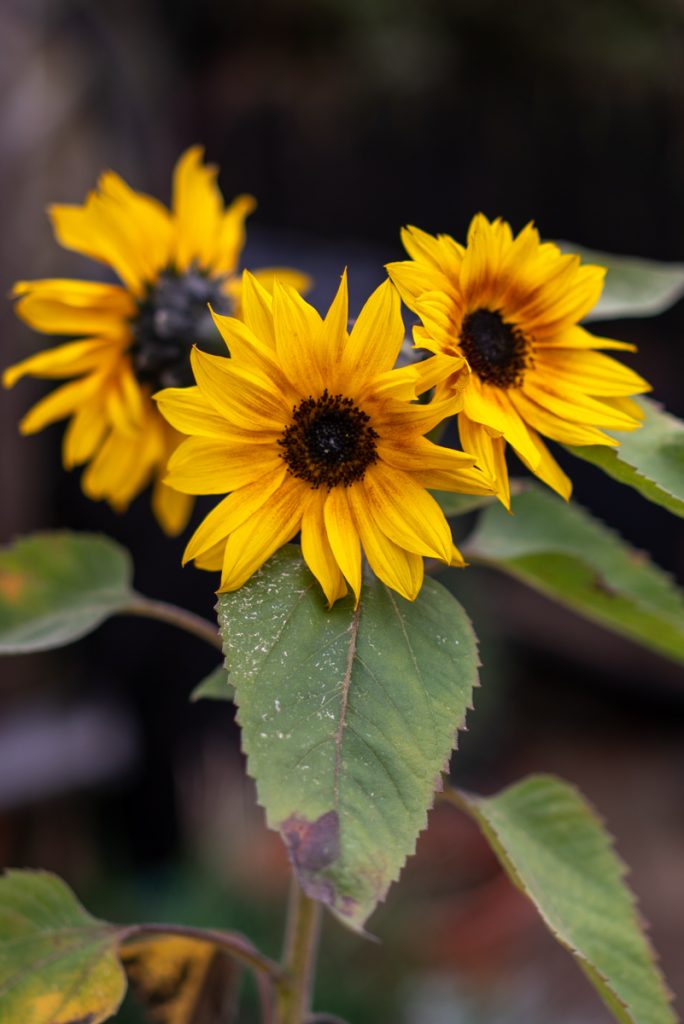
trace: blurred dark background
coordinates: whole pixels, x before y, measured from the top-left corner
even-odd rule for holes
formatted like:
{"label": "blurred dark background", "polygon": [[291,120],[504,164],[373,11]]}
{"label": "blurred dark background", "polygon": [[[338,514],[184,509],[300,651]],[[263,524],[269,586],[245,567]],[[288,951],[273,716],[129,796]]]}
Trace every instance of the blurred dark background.
{"label": "blurred dark background", "polygon": [[[71,0],[6,0],[0,9],[1,275],[4,294],[18,278],[103,275],[103,269],[56,247],[43,210],[49,201],[81,202],[100,171],[111,166],[135,187],[168,200],[172,165],[185,146],[199,141],[219,168],[224,195],[249,190],[260,202],[248,226],[245,266],[290,264],[314,275],[314,302],[329,302],[344,264],[349,266],[354,308],[383,277],[382,264],[400,257],[399,226],[407,222],[462,238],[473,212],[505,216],[517,230],[533,218],[546,238],[565,238],[608,251],[684,261],[684,8],[679,0],[532,0],[518,4],[486,0],[362,0],[104,3]],[[187,704],[188,693],[216,661],[198,642],[155,623],[117,619],[80,644],[53,654],[3,661],[0,695],[0,864],[44,866],[64,874],[95,913],[117,919],[167,918],[241,928],[278,955],[287,867],[278,838],[267,832],[244,772],[230,704]],[[473,618],[483,647],[482,687],[453,768],[458,782],[487,793],[531,771],[554,771],[579,784],[615,832],[672,987],[684,1008],[684,680],[678,668],[555,607],[511,582],[474,569],[458,577],[457,590]],[[566,954],[546,936],[534,913],[501,875],[475,830],[453,812],[438,811],[402,881],[370,924],[383,943],[369,946],[328,921],[322,953],[319,1004],[362,1024],[600,1024],[610,1019]],[[212,577],[179,566],[183,542],[163,539],[142,496],[124,518],[86,500],[60,464],[61,425],[20,440],[16,421],[46,388],[28,381],[1,399],[2,539],[39,528],[103,530],[132,549],[138,589],[212,616]],[[683,581],[684,539],[681,523],[586,465],[566,459],[580,500]],[[684,302],[659,319],[601,325],[601,332],[639,343],[639,354],[629,358],[672,412],[682,415]],[[1,310],[3,367],[46,343],[16,321],[7,302]],[[241,1020],[252,1020],[248,994]]]}

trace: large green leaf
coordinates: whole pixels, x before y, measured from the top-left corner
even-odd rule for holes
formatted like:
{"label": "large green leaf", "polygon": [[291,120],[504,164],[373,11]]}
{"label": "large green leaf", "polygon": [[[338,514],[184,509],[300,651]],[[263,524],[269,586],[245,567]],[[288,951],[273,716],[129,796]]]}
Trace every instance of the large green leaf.
{"label": "large green leaf", "polygon": [[512,499],[512,517],[498,505],[484,510],[474,533],[462,549],[468,560],[499,568],[585,616],[675,660],[684,661],[684,597],[665,573],[576,504],[564,502],[551,492],[532,487]]}
{"label": "large green leaf", "polygon": [[35,534],[19,540],[0,551],[0,654],[10,654],[49,649],[69,643],[87,634],[110,616],[125,609],[134,596],[131,587],[132,568],[128,552],[104,536],[64,532]]}
{"label": "large green leaf", "polygon": [[573,955],[620,1024],[674,1024],[676,1018],[669,1004],[669,996],[642,928],[633,897],[624,880],[625,869],[613,849],[611,839],[598,817],[574,787],[550,776],[532,776],[487,799],[450,790],[445,796],[475,818],[514,884],[532,900],[552,933]]}
{"label": "large green leaf", "polygon": [[640,397],[637,401],[644,411],[645,417],[642,426],[634,432],[609,432],[621,442],[618,448],[603,446],[576,446],[568,448],[573,454],[599,467],[615,479],[637,490],[646,498],[680,516],[684,516],[684,422],[667,413],[656,402]]}
{"label": "large green leaf", "polygon": [[585,263],[596,264],[607,268],[604,287],[600,300],[587,316],[586,321],[655,316],[676,303],[684,294],[684,263],[663,262],[628,256],[616,255],[588,249],[570,242],[563,241],[557,244],[566,252],[577,253]]}
{"label": "large green leaf", "polygon": [[47,873],[10,871],[0,881],[0,1020],[5,1024],[98,1024],[116,1012],[126,990],[125,976],[116,953],[119,937],[116,927],[96,919],[86,912],[66,885],[55,876]]}
{"label": "large green leaf", "polygon": [[477,678],[476,641],[464,610],[439,583],[427,579],[417,601],[408,603],[371,576],[366,577],[358,610],[349,597],[327,611],[321,590],[301,559],[298,547],[283,548],[242,589],[220,597],[218,611],[248,764],[271,827],[280,829],[301,884],[310,896],[326,903],[345,922],[360,929],[413,849],[468,707]]}

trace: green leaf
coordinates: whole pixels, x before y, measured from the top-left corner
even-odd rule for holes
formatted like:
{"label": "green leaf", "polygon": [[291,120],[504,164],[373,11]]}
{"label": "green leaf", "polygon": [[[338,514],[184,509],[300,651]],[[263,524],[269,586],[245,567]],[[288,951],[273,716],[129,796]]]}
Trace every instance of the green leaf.
{"label": "green leaf", "polygon": [[671,307],[684,295],[684,263],[662,262],[628,256],[616,255],[588,249],[570,242],[564,241],[557,243],[563,251],[580,255],[584,263],[590,263],[606,267],[607,271],[603,291],[598,303],[586,317],[587,321],[655,316]]}
{"label": "green leaf", "polygon": [[10,654],[49,649],[67,644],[89,633],[111,615],[124,610],[134,596],[131,587],[132,569],[129,554],[113,541],[99,535],[70,533],[66,531],[33,535],[19,540],[0,551],[0,654]]}
{"label": "green leaf", "polygon": [[614,479],[635,489],[646,498],[679,516],[684,517],[684,422],[667,413],[657,403],[645,398],[635,399],[645,412],[645,418],[641,427],[632,433],[606,431],[621,442],[618,448],[603,446],[567,446],[571,453],[599,467]]}
{"label": "green leaf", "polygon": [[190,696],[190,700],[194,702],[205,699],[225,700],[230,702],[234,700],[234,689],[230,682],[228,673],[223,665],[219,665],[196,686]]}
{"label": "green leaf", "polygon": [[9,871],[0,881],[0,1020],[5,1024],[99,1024],[117,1011],[126,989],[125,976],[116,954],[120,929],[96,919],[86,912],[66,885],[54,875],[41,872]]}
{"label": "green leaf", "polygon": [[237,592],[220,595],[218,613],[249,767],[270,826],[281,831],[300,883],[309,896],[325,903],[349,926],[360,929],[402,867],[426,821],[427,812],[477,683],[477,644],[465,611],[437,581],[427,579],[417,601],[408,603],[368,574],[357,611],[348,597],[327,611],[322,592],[295,547],[283,548]]}
{"label": "green leaf", "polygon": [[484,510],[474,533],[461,550],[469,560],[501,569],[582,615],[678,661],[684,661],[684,597],[665,573],[575,503],[567,504],[550,492],[532,487],[511,500],[514,516],[510,516],[498,505]]}
{"label": "green leaf", "polygon": [[514,884],[532,900],[552,934],[571,952],[612,1013],[621,1024],[674,1024],[676,1018],[669,1004],[669,995],[638,917],[634,898],[624,880],[625,868],[613,850],[611,839],[598,817],[575,788],[552,776],[532,776],[487,799],[458,792],[448,792],[445,797],[473,816]]}

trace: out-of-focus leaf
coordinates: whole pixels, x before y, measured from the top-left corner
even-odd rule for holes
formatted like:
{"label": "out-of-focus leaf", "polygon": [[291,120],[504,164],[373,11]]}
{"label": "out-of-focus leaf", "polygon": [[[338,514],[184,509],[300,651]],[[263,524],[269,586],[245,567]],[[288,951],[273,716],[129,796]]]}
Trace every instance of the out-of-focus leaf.
{"label": "out-of-focus leaf", "polygon": [[168,925],[113,925],[90,916],[63,881],[47,872],[9,870],[0,880],[0,1021],[4,1024],[99,1024],[115,1014],[126,992],[126,977],[120,962],[124,962],[143,1001],[158,1024],[225,1024],[236,993],[237,963],[257,971],[257,983],[263,1008],[270,1004],[269,981],[277,975],[279,969],[241,935]]}
{"label": "out-of-focus leaf", "polygon": [[603,446],[567,446],[573,454],[599,467],[614,479],[635,489],[650,501],[662,506],[680,517],[684,517],[684,423],[664,410],[656,402],[641,397],[637,400],[646,415],[641,428],[631,432],[608,432],[621,442],[618,448]]}
{"label": "out-of-focus leaf", "polygon": [[453,518],[490,505],[497,500],[494,496],[487,496],[464,494],[441,491],[434,491],[433,496],[438,502],[446,518]]}
{"label": "out-of-focus leaf", "polygon": [[512,517],[499,506],[493,506],[483,511],[473,535],[461,549],[469,560],[501,569],[575,611],[675,660],[684,662],[684,597],[669,577],[642,553],[633,549],[578,505],[564,502],[551,492],[532,487],[512,499]]}
{"label": "out-of-focus leaf", "polygon": [[297,548],[285,547],[236,592],[220,595],[218,611],[231,680],[235,686],[244,750],[270,825],[281,832],[300,882],[309,896],[325,903],[346,923],[360,929],[401,869],[425,823],[434,792],[470,703],[477,676],[477,643],[464,610],[437,581],[427,580],[416,602],[405,601],[368,574],[357,611],[349,597],[327,611],[321,589],[305,565]]}
{"label": "out-of-focus leaf", "polygon": [[204,699],[226,700],[230,702],[234,701],[234,689],[230,682],[228,673],[224,666],[218,666],[195,687],[190,696],[190,701],[195,702]]}
{"label": "out-of-focus leaf", "polygon": [[126,980],[117,955],[120,929],[94,918],[86,912],[66,885],[54,875],[41,872],[10,871],[0,879],[0,1020],[5,1024],[99,1024],[117,1011],[126,989]]}
{"label": "out-of-focus leaf", "polygon": [[587,321],[655,316],[671,307],[684,295],[684,263],[664,262],[591,250],[567,241],[557,242],[563,251],[580,255],[583,262],[599,265],[608,268],[603,291],[598,303],[586,317]]}
{"label": "out-of-focus leaf", "polygon": [[610,836],[593,810],[575,788],[552,776],[531,776],[488,799],[450,790],[445,796],[474,817],[514,884],[532,900],[552,934],[570,951],[620,1024],[674,1024],[676,1018],[669,1004],[669,995],[642,927],[633,896],[625,882],[625,868],[614,851]]}
{"label": "out-of-focus leaf", "polygon": [[19,540],[0,551],[0,654],[11,654],[48,649],[65,645],[89,633],[110,616],[123,611],[133,598],[131,586],[132,568],[129,555],[122,547],[106,537],[92,534],[78,534],[65,532],[36,534]]}
{"label": "out-of-focus leaf", "polygon": [[179,936],[163,936],[158,938],[140,939],[122,947],[121,956],[135,993],[156,1024],[223,1024],[234,1019],[234,1010],[240,973],[239,967],[226,955],[211,944]]}

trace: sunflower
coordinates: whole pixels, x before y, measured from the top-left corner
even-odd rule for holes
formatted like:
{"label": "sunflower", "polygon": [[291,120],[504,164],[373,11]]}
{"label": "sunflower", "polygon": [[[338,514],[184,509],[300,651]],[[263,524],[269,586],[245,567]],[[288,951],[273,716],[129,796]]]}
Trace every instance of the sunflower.
{"label": "sunflower", "polygon": [[[11,388],[23,375],[70,380],[37,403],[19,424],[22,433],[31,434],[60,419],[71,418],[62,442],[65,469],[87,463],[81,483],[89,498],[107,500],[117,511],[124,511],[135,496],[153,481],[152,507],[164,531],[175,535],[186,525],[193,500],[163,484],[164,466],[181,438],[160,415],[150,396],[161,387],[193,383],[188,354],[193,341],[224,348],[213,326],[208,305],[222,312],[239,312],[240,282],[236,269],[245,238],[244,221],[256,204],[252,196],[240,195],[226,209],[216,182],[217,168],[202,163],[203,149],[193,146],[180,157],[174,172],[171,211],[154,199],[132,190],[117,174],[105,172],[83,206],[55,205],[49,211],[57,240],[64,246],[110,266],[122,284],[60,279],[21,281],[14,286],[17,315],[38,332],[77,338],[32,356],[4,371],[3,384]],[[296,271],[277,271],[297,287],[306,287],[307,279]],[[259,272],[266,285],[273,281],[274,269]]]}
{"label": "sunflower", "polygon": [[500,219],[490,222],[480,213],[471,222],[465,248],[448,235],[433,236],[412,226],[403,230],[402,239],[411,260],[393,263],[386,268],[409,308],[419,316],[423,324],[413,329],[415,344],[438,354],[445,370],[436,395],[459,392],[463,405],[457,419],[462,446],[477,456],[478,464],[498,481],[498,496],[507,507],[511,505],[504,446],[508,441],[524,464],[538,477],[567,499],[573,486],[539,435],[570,445],[617,445],[604,429],[628,431],[639,427],[643,413],[628,397],[651,389],[639,375],[597,349],[634,349],[633,345],[592,335],[578,323],[598,301],[603,284],[605,268],[581,264],[578,255],[563,254],[555,244],[541,242],[537,230],[529,223],[515,238],[509,225]]}
{"label": "sunflower", "polygon": [[164,390],[156,398],[163,413],[176,429],[189,435],[170,459],[167,483],[186,494],[227,494],[208,515],[190,539],[183,559],[221,572],[220,592],[237,590],[276,550],[300,532],[303,557],[323,588],[329,605],[346,593],[348,583],[359,601],[363,552],[377,576],[407,599],[415,600],[423,580],[423,555],[454,565],[463,565],[443,512],[426,488],[492,494],[492,484],[464,453],[440,447],[422,436],[454,409],[454,399],[418,405],[414,397],[431,384],[429,365],[393,368],[404,337],[399,295],[388,280],[371,295],[349,333],[346,274],[325,319],[293,289],[276,281],[272,298],[251,274],[243,273],[243,320],[216,315],[215,322],[233,357],[229,360],[193,349],[191,360],[197,387]]}

